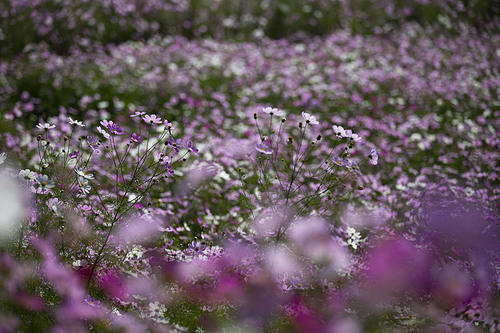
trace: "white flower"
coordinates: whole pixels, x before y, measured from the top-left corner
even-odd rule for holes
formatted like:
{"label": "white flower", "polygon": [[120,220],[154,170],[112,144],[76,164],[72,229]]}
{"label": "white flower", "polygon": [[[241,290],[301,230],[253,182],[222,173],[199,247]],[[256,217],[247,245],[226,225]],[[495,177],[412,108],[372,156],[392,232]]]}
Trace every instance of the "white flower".
{"label": "white flower", "polygon": [[83,177],[79,176],[78,177],[78,182],[80,189],[81,193],[85,195],[89,193],[90,193],[91,188],[87,179]]}
{"label": "white flower", "polygon": [[89,180],[90,180],[94,179],[94,175],[90,173],[87,173],[83,170],[85,169],[80,168],[75,170],[76,175]]}
{"label": "white flower", "polygon": [[110,135],[109,133],[108,133],[99,126],[97,127],[97,131],[103,135],[106,139],[109,139]]}
{"label": "white flower", "polygon": [[76,120],[74,120],[70,117],[68,117],[70,121],[70,125],[74,125],[82,127],[86,126],[80,121]]}
{"label": "white flower", "polygon": [[332,127],[334,132],[337,137],[342,138],[346,136],[346,134],[345,129],[341,126],[333,125]]}
{"label": "white flower", "polygon": [[36,127],[40,129],[47,130],[54,128],[55,128],[55,125],[52,125],[48,123],[42,124],[43,123],[39,123]]}
{"label": "white flower", "polygon": [[166,311],[166,307],[162,304],[161,304],[157,301],[153,303],[152,302],[150,303],[149,304],[150,317],[162,316],[165,311]]}
{"label": "white flower", "polygon": [[304,120],[308,123],[312,125],[316,125],[320,123],[316,120],[316,117],[309,114],[310,113],[302,112],[302,116]]}
{"label": "white flower", "polygon": [[52,209],[52,210],[58,217],[62,217],[62,215],[58,207],[64,203],[57,198],[50,198],[46,203],[48,207]]}
{"label": "white flower", "polygon": [[38,177],[36,179],[38,183],[43,190],[47,190],[50,191],[55,185],[54,181],[50,180],[47,175],[38,175]]}
{"label": "white flower", "polygon": [[276,108],[268,107],[266,107],[262,109],[263,112],[272,115],[280,116],[282,115],[282,111]]}
{"label": "white flower", "polygon": [[5,152],[1,152],[3,153],[0,153],[0,165],[4,163],[6,159],[6,155]]}
{"label": "white flower", "polygon": [[362,138],[357,134],[352,132],[352,130],[346,130],[345,135],[349,140],[349,141],[356,142],[361,142]]}
{"label": "white flower", "polygon": [[32,171],[28,169],[25,169],[20,171],[18,177],[22,180],[27,181],[31,181],[35,180],[36,176],[35,172]]}

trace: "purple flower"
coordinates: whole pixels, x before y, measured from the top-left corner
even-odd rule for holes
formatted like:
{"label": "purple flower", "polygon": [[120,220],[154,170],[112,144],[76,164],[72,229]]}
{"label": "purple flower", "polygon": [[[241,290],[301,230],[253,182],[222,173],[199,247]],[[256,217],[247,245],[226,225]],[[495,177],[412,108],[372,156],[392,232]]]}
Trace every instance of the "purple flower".
{"label": "purple flower", "polygon": [[136,143],[139,143],[140,142],[141,136],[136,134],[137,133],[132,133],[130,137],[130,140]]}
{"label": "purple flower", "polygon": [[158,117],[154,114],[150,115],[152,116],[148,115],[144,116],[143,120],[147,123],[152,124],[158,124],[162,123],[162,121],[160,117]]}
{"label": "purple flower", "polygon": [[360,173],[359,167],[356,161],[352,161],[347,159],[345,159],[345,163],[344,164],[348,169],[358,173]]}
{"label": "purple flower", "polygon": [[69,154],[69,158],[72,159],[73,159],[77,158],[80,152],[80,150],[76,150],[78,151],[75,151]]}
{"label": "purple flower", "polygon": [[173,130],[176,128],[174,128],[172,123],[170,123],[166,118],[163,122],[164,126],[169,130]]}
{"label": "purple flower", "polygon": [[256,143],[255,149],[259,152],[267,155],[271,155],[273,152],[271,148],[270,148],[266,145],[262,143],[258,143],[257,145]]}
{"label": "purple flower", "polygon": [[188,150],[189,151],[195,155],[196,156],[198,156],[198,152],[199,150],[195,148],[191,141],[189,141],[186,147]]}
{"label": "purple flower", "polygon": [[90,148],[91,148],[94,153],[99,153],[99,145],[100,145],[97,139],[90,136],[87,136],[87,143],[89,147]]}
{"label": "purple flower", "polygon": [[174,176],[174,173],[172,168],[170,164],[168,163],[170,162],[165,162],[164,165],[167,176],[168,175],[172,177]]}
{"label": "purple flower", "polygon": [[186,251],[187,253],[192,254],[198,253],[203,251],[207,247],[202,242],[198,240],[199,241],[194,241],[188,245],[188,249]]}
{"label": "purple flower", "polygon": [[333,159],[333,163],[336,165],[340,166],[344,166],[345,164],[345,160],[341,157],[337,157]]}
{"label": "purple flower", "polygon": [[100,124],[104,127],[107,128],[109,125],[113,123],[113,121],[103,120],[99,122],[101,123]]}
{"label": "purple flower", "polygon": [[171,138],[166,142],[174,148],[176,152],[179,152],[180,148],[183,148],[184,146],[180,138],[178,139],[174,139],[173,137],[169,137]]}
{"label": "purple flower", "polygon": [[370,164],[375,165],[379,164],[378,163],[378,155],[375,148],[371,148],[368,153],[368,156]]}
{"label": "purple flower", "polygon": [[124,133],[121,127],[116,124],[112,122],[110,122],[107,127],[110,132],[117,135],[124,135]]}

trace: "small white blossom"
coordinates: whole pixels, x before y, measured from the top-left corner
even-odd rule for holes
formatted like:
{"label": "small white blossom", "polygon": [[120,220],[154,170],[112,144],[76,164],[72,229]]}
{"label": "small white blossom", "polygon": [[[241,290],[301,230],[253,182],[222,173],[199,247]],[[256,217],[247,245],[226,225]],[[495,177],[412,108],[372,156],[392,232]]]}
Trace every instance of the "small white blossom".
{"label": "small white blossom", "polygon": [[262,109],[263,112],[272,115],[280,116],[282,115],[282,111],[276,108],[268,107],[266,107]]}
{"label": "small white blossom", "polygon": [[57,127],[54,125],[52,125],[48,123],[42,124],[43,123],[39,123],[36,127],[39,129],[47,130]]}
{"label": "small white blossom", "polygon": [[86,126],[80,121],[76,120],[74,120],[70,117],[69,116],[70,125],[74,125],[82,127]]}
{"label": "small white blossom", "polygon": [[308,123],[312,125],[316,125],[319,124],[315,116],[310,115],[309,113],[303,112],[302,111],[302,116],[304,120]]}

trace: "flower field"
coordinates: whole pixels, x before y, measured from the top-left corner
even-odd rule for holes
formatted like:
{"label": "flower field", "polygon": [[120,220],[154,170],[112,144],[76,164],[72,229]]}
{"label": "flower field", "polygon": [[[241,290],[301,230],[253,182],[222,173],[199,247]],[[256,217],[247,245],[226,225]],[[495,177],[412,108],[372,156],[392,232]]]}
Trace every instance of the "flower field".
{"label": "flower field", "polygon": [[500,4],[495,0],[388,1],[286,0],[269,1],[141,0],[5,0],[0,8],[0,332],[307,332],[344,333],[381,332],[500,332]]}

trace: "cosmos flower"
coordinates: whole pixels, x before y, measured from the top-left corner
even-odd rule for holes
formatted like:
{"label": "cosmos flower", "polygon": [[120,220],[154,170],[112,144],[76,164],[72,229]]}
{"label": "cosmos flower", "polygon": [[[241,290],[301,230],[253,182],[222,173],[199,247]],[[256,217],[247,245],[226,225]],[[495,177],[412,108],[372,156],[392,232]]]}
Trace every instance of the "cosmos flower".
{"label": "cosmos flower", "polygon": [[103,129],[99,126],[98,125],[97,130],[98,132],[104,136],[104,138],[108,139],[110,138],[110,134],[108,133]]}
{"label": "cosmos flower", "polygon": [[51,189],[55,187],[55,185],[54,181],[50,180],[47,175],[39,175],[36,179],[38,183],[42,189],[50,191]]}
{"label": "cosmos flower", "polygon": [[70,125],[74,125],[82,127],[85,127],[85,123],[84,125],[81,121],[75,120],[74,120],[70,117],[68,117],[70,122]]}
{"label": "cosmos flower", "polygon": [[199,150],[195,148],[191,141],[190,140],[186,146],[187,149],[192,153],[194,154],[192,155],[198,156],[198,152]]}
{"label": "cosmos flower", "polygon": [[178,151],[185,146],[182,144],[182,140],[180,138],[178,139],[174,139],[173,137],[169,137],[171,138],[166,142],[173,147],[176,152],[180,152]]}
{"label": "cosmos flower", "polygon": [[147,113],[145,112],[136,111],[133,115],[129,116],[133,118],[136,117],[141,117],[145,115]]}
{"label": "cosmos flower", "polygon": [[109,131],[113,134],[120,135],[124,135],[123,129],[115,123],[110,123],[107,127]]}
{"label": "cosmos flower", "polygon": [[92,150],[93,152],[98,154],[99,152],[99,145],[100,145],[98,140],[97,139],[90,136],[87,136],[87,141],[88,145]]}
{"label": "cosmos flower", "polygon": [[258,143],[257,145],[256,143],[255,149],[259,152],[267,155],[271,155],[273,152],[271,148],[270,148],[266,145],[262,143]]}
{"label": "cosmos flower", "polygon": [[136,134],[137,133],[132,133],[130,137],[130,139],[132,142],[139,143],[141,138],[141,136]]}
{"label": "cosmos flower", "polygon": [[282,115],[282,111],[276,108],[268,107],[266,107],[262,109],[263,112],[272,115],[280,116]]}
{"label": "cosmos flower", "polygon": [[143,119],[146,123],[151,124],[158,124],[162,123],[162,119],[154,114],[150,115],[145,115]]}
{"label": "cosmos flower", "polygon": [[71,153],[68,155],[70,159],[74,159],[77,158],[80,152],[80,150],[76,150],[78,151],[75,151]]}
{"label": "cosmos flower", "polygon": [[90,193],[91,188],[87,179],[81,176],[78,176],[78,184],[80,188],[80,191],[85,195],[89,193]]}
{"label": "cosmos flower", "polygon": [[346,130],[345,133],[345,137],[348,138],[349,141],[354,142],[361,142],[362,138],[357,134],[352,132],[352,130]]}
{"label": "cosmos flower", "polygon": [[77,175],[77,176],[90,180],[94,179],[94,175],[89,173],[87,173],[81,168],[77,169],[76,168],[75,172]]}
{"label": "cosmos flower", "polygon": [[371,148],[368,153],[368,156],[370,164],[375,165],[379,164],[378,163],[378,156],[377,152],[375,148]]}
{"label": "cosmos flower", "polygon": [[20,179],[26,181],[31,181],[35,180],[36,176],[35,172],[32,171],[28,169],[25,169],[20,171],[18,176],[19,178]]}
{"label": "cosmos flower", "polygon": [[340,166],[344,166],[345,165],[345,161],[344,159],[340,157],[335,157],[337,158],[334,158],[332,162],[336,165]]}
{"label": "cosmos flower", "polygon": [[36,127],[40,129],[46,130],[46,131],[50,129],[55,128],[55,125],[52,125],[48,123],[42,124],[43,123],[39,123]]}
{"label": "cosmos flower", "polygon": [[346,134],[345,129],[341,126],[333,125],[332,127],[334,132],[337,137],[342,138],[346,136]]}
{"label": "cosmos flower", "polygon": [[307,123],[313,125],[318,125],[319,123],[316,118],[316,117],[309,114],[310,113],[302,112],[302,117],[306,122]]}

